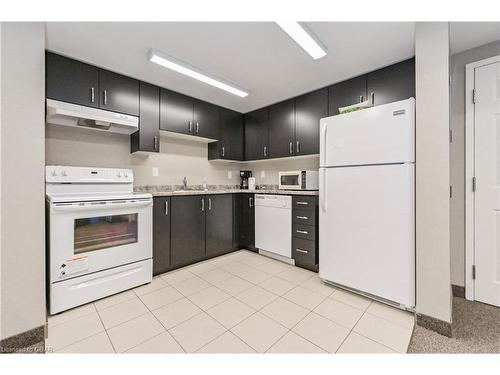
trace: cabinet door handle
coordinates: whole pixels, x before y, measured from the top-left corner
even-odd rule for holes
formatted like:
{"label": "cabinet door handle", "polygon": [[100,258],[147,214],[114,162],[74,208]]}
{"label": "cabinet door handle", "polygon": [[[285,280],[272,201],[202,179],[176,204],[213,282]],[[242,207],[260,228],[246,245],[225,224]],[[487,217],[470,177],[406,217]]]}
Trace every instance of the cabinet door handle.
{"label": "cabinet door handle", "polygon": [[95,88],[93,87],[92,86],[90,90],[91,96],[91,103],[94,103],[95,101]]}
{"label": "cabinet door handle", "polygon": [[297,233],[304,234],[308,234],[308,231],[298,230],[296,230]]}
{"label": "cabinet door handle", "polygon": [[188,132],[191,133],[192,131],[192,121],[189,121],[188,126]]}
{"label": "cabinet door handle", "polygon": [[249,207],[252,208],[253,206],[253,197],[249,197]]}
{"label": "cabinet door handle", "polygon": [[295,250],[298,252],[308,254],[308,251],[302,249],[296,248]]}
{"label": "cabinet door handle", "polygon": [[107,105],[107,90],[103,90],[103,104],[106,105]]}
{"label": "cabinet door handle", "polygon": [[267,157],[267,146],[264,146],[263,150],[264,156],[265,157]]}
{"label": "cabinet door handle", "polygon": [[364,96],[362,95],[360,95],[359,100],[360,103],[362,103],[364,98]]}
{"label": "cabinet door handle", "polygon": [[292,154],[293,154],[293,142],[289,142],[289,153]]}
{"label": "cabinet door handle", "polygon": [[202,198],[201,201],[201,211],[205,211],[205,205],[204,198]]}
{"label": "cabinet door handle", "polygon": [[156,136],[154,136],[154,150],[157,150],[158,148],[158,137]]}
{"label": "cabinet door handle", "polygon": [[224,159],[225,155],[225,148],[223,145],[221,151],[222,149],[222,156]]}
{"label": "cabinet door handle", "polygon": [[168,200],[166,200],[165,203],[165,215],[168,216]]}
{"label": "cabinet door handle", "polygon": [[299,201],[295,203],[297,203],[297,205],[308,205],[308,202],[304,201]]}
{"label": "cabinet door handle", "polygon": [[210,211],[212,209],[212,205],[211,198],[208,198],[208,210]]}
{"label": "cabinet door handle", "polygon": [[373,92],[371,92],[371,104],[374,105],[375,97],[375,93]]}
{"label": "cabinet door handle", "polygon": [[198,134],[199,132],[199,123],[197,122],[196,124],[195,133]]}
{"label": "cabinet door handle", "polygon": [[308,220],[308,217],[306,216],[296,216],[297,220],[298,219]]}
{"label": "cabinet door handle", "polygon": [[298,140],[296,143],[296,152],[297,154],[300,153],[300,143]]}

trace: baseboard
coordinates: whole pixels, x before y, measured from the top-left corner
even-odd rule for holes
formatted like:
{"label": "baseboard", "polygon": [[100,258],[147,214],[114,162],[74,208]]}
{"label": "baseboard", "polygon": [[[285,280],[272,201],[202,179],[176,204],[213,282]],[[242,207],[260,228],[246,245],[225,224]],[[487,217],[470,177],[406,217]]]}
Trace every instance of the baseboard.
{"label": "baseboard", "polygon": [[422,327],[433,331],[447,337],[452,337],[452,327],[451,323],[440,320],[423,314],[418,313],[416,314],[417,320],[417,325]]}
{"label": "baseboard", "polygon": [[452,295],[455,297],[465,298],[465,287],[456,285],[452,285]]}
{"label": "baseboard", "polygon": [[33,329],[7,338],[0,341],[0,353],[31,353],[40,354],[45,352],[45,325],[43,325]]}

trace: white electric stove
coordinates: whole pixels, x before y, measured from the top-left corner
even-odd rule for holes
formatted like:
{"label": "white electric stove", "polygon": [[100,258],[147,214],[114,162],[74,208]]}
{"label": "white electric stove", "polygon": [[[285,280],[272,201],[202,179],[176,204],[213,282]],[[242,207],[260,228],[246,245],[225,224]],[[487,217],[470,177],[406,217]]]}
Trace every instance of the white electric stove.
{"label": "white electric stove", "polygon": [[105,297],[136,286],[151,282],[152,278],[152,207],[153,201],[151,193],[133,193],[133,170],[104,168],[56,166],[46,166],[46,182],[48,253],[49,313],[54,314]]}

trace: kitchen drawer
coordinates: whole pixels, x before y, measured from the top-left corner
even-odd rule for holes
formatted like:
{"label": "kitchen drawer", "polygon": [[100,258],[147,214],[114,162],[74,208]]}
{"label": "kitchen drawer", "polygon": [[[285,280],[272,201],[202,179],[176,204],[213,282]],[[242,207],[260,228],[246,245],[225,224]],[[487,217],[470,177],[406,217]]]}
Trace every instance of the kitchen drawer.
{"label": "kitchen drawer", "polygon": [[292,212],[292,219],[293,223],[300,224],[315,226],[316,222],[316,211],[314,210],[302,210],[294,209]]}
{"label": "kitchen drawer", "polygon": [[298,238],[293,238],[292,243],[292,257],[295,261],[295,265],[301,267],[317,271],[316,260],[316,243],[313,241],[306,240]]}
{"label": "kitchen drawer", "polygon": [[292,203],[292,207],[295,209],[314,209],[315,207],[315,196],[293,196]]}
{"label": "kitchen drawer", "polygon": [[315,233],[317,229],[313,226],[294,223],[293,222],[292,229],[292,237],[301,238],[303,239],[315,241],[316,239]]}

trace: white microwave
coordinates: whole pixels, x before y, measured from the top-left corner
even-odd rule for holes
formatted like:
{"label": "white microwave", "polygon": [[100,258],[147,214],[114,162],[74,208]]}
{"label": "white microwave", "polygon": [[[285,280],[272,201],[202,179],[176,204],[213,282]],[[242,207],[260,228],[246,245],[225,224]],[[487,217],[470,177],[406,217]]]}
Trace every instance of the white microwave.
{"label": "white microwave", "polygon": [[279,172],[279,189],[286,190],[319,190],[319,172],[310,170],[303,170],[301,171],[295,171]]}

